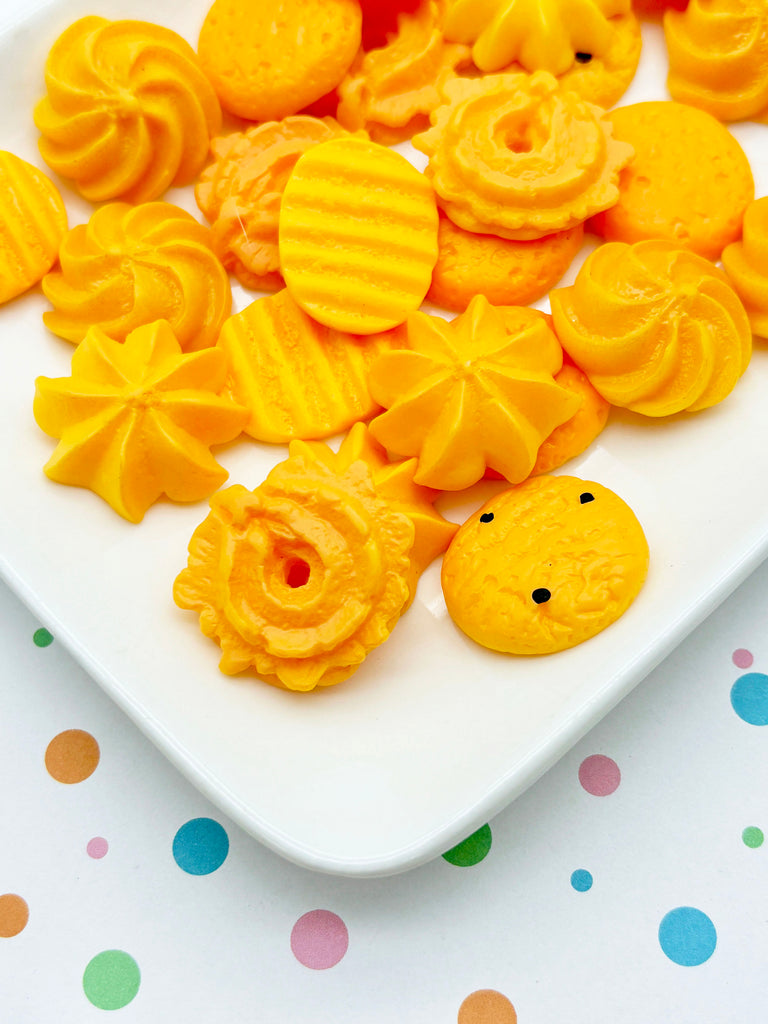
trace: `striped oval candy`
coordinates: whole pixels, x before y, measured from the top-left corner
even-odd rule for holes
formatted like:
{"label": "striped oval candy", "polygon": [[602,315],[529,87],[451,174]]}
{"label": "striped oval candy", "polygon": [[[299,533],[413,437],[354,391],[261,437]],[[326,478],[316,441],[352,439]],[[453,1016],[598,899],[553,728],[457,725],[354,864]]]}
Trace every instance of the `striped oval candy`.
{"label": "striped oval candy", "polygon": [[227,385],[230,397],[250,410],[250,419],[243,430],[258,440],[274,443],[322,438],[345,430],[358,420],[368,419],[381,409],[370,395],[367,382],[368,371],[373,360],[385,351],[406,346],[405,331],[397,329],[374,337],[363,338],[328,328],[309,318],[284,289],[277,294],[257,300],[225,322],[217,344],[226,354],[228,364]]}
{"label": "striped oval candy", "polygon": [[67,230],[67,214],[59,192],[52,182],[37,168],[7,151],[0,151],[0,304],[19,295],[38,282],[57,260],[60,244]]}
{"label": "striped oval candy", "polygon": [[280,260],[284,279],[294,299],[311,317],[334,329],[365,335],[383,331],[403,323],[409,314],[420,306],[428,290],[437,256],[438,213],[430,181],[397,152],[359,138],[343,137],[314,146],[299,159],[283,193],[279,229]]}

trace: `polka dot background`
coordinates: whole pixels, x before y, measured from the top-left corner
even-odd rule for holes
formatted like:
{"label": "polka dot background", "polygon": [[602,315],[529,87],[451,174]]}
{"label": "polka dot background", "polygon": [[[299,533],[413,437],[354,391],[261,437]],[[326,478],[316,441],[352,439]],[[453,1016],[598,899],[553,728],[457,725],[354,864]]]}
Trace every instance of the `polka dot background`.
{"label": "polka dot background", "polygon": [[[14,1024],[44,1019],[54,1001],[63,1024],[120,1012],[120,1020],[152,1024],[171,1007],[192,1007],[200,1019],[304,1020],[327,1024],[424,1024],[542,1024],[614,1020],[621,1005],[621,1024],[663,1020],[674,1004],[676,1024],[749,1018],[764,985],[765,921],[756,895],[766,879],[765,794],[768,790],[768,730],[761,729],[766,700],[768,569],[759,601],[745,588],[510,808],[458,840],[433,862],[395,878],[359,880],[317,875],[290,865],[255,842],[191,788],[3,588],[0,593],[0,658],[25,665],[23,689],[0,674],[7,711],[17,730],[0,748],[10,833],[0,861],[0,984]],[[733,962],[740,961],[739,986],[733,986]]]}

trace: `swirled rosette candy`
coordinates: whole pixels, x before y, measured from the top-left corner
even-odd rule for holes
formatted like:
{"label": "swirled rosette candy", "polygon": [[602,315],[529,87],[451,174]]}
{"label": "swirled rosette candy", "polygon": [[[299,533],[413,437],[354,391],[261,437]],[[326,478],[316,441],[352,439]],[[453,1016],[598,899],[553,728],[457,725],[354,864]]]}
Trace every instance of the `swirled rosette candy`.
{"label": "swirled rosette candy", "polygon": [[63,177],[72,179],[82,194],[94,202],[120,198],[136,203],[158,198],[167,188],[192,183],[206,161],[210,138],[220,130],[221,111],[213,88],[203,73],[193,50],[177,33],[152,23],[130,20],[111,21],[91,15],[75,22],[56,40],[48,56],[45,69],[47,96],[35,107],[35,123],[41,133],[40,152],[50,167]]}
{"label": "swirled rosette candy", "polygon": [[727,247],[722,254],[723,263],[727,274],[745,306],[754,334],[768,341],[768,196],[752,203],[745,214],[742,240]]}
{"label": "swirled rosette candy", "polygon": [[279,289],[282,285],[278,245],[278,226],[283,189],[298,159],[309,147],[347,133],[330,117],[290,116],[280,122],[272,121],[214,139],[211,148],[215,160],[203,173],[195,190],[198,205],[212,227],[213,248],[225,267],[234,273],[245,287],[261,289]]}
{"label": "swirled rosette candy", "polygon": [[77,225],[65,237],[60,250],[60,268],[45,276],[41,287],[55,310],[43,314],[44,323],[53,333],[78,344],[91,326],[97,325],[114,339],[121,341],[135,328],[158,319],[168,320],[184,350],[196,350],[215,344],[220,327],[230,313],[231,291],[227,274],[211,248],[211,233],[183,209],[158,201],[134,207],[123,203],[109,204],[96,210],[86,225]]}
{"label": "swirled rosette candy", "polygon": [[617,202],[619,172],[632,159],[632,146],[612,139],[612,127],[601,109],[560,88],[555,78],[546,71],[533,74],[492,75],[478,80],[455,79],[444,86],[445,104],[432,113],[433,128],[413,139],[413,145],[431,158],[425,172],[431,179],[441,207],[454,222],[465,230],[524,240],[571,228]]}
{"label": "swirled rosette candy", "polygon": [[724,122],[751,119],[762,121],[768,120],[768,4],[763,0],[692,0],[684,12],[669,10],[665,15],[664,26],[669,58],[668,89],[676,100],[701,108]]}
{"label": "swirled rosette candy", "polygon": [[300,692],[338,683],[353,673],[370,651],[386,640],[409,599],[408,575],[415,527],[407,515],[394,509],[377,495],[369,467],[362,459],[336,468],[332,455],[322,458],[313,446],[294,440],[288,458],[273,469],[264,482],[252,492],[236,485],[212,497],[210,514],[190,540],[188,566],[176,579],[173,598],[180,607],[199,611],[202,633],[217,640],[223,650],[219,668],[229,675],[253,668],[263,679]]}
{"label": "swirled rosette candy", "polygon": [[397,34],[390,37],[386,45],[369,51],[361,50],[338,88],[340,100],[337,113],[340,123],[350,130],[365,128],[374,140],[383,144],[395,144],[429,127],[429,115],[442,101],[440,89],[444,83],[455,76],[456,69],[471,63],[469,47],[459,44],[446,43],[441,30],[444,7],[444,0],[426,0],[414,12],[399,15]]}
{"label": "swirled rosette candy", "polygon": [[148,508],[163,494],[175,501],[190,502],[205,498],[222,485],[229,475],[208,450],[211,445],[227,443],[239,435],[248,418],[248,411],[220,394],[226,380],[226,358],[216,348],[194,353],[183,353],[167,322],[160,321],[137,328],[121,345],[95,326],[73,353],[70,378],[37,378],[33,412],[40,429],[60,441],[43,470],[55,482],[91,489],[112,506],[117,513],[132,522],[140,522]]}
{"label": "swirled rosette candy", "polygon": [[606,243],[590,255],[581,269],[573,286],[550,293],[555,329],[564,348],[607,402],[653,417],[704,409],[722,401],[732,390],[750,361],[752,338],[747,314],[725,275],[704,258],[664,241],[629,243]]}

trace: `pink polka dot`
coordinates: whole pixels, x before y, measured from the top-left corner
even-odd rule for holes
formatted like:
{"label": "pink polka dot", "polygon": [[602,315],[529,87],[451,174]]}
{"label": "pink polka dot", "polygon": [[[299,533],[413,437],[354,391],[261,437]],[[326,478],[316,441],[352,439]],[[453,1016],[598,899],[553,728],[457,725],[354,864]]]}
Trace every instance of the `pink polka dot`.
{"label": "pink polka dot", "polygon": [[89,856],[95,859],[100,859],[104,857],[108,851],[108,844],[107,840],[101,837],[95,837],[88,841],[86,849]]}
{"label": "pink polka dot", "polygon": [[347,951],[349,941],[347,928],[339,916],[329,911],[319,909],[304,914],[293,927],[290,940],[291,948],[298,961],[305,966],[317,970],[323,970],[334,966],[341,960]]}
{"label": "pink polka dot", "polygon": [[604,755],[592,755],[584,760],[579,767],[578,776],[582,786],[589,794],[597,796],[604,796],[612,794],[619,786],[621,779],[620,769],[614,760]]}
{"label": "pink polka dot", "polygon": [[738,668],[743,669],[749,668],[753,663],[754,659],[752,653],[745,649],[738,649],[733,652],[732,658],[733,662]]}

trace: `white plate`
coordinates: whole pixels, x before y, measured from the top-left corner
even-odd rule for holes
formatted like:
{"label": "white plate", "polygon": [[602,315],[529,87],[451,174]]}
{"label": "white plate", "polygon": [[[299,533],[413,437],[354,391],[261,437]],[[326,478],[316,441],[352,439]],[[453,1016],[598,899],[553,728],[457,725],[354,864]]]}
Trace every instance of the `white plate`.
{"label": "white plate", "polygon": [[[421,578],[416,601],[392,634],[349,682],[311,695],[289,694],[247,678],[228,679],[217,672],[218,648],[199,633],[195,615],[177,610],[171,599],[172,581],[186,562],[186,544],[208,507],[157,504],[139,527],[130,525],[90,492],[54,485],[40,471],[54,446],[32,419],[31,403],[36,375],[67,376],[73,348],[45,331],[40,318],[46,303],[38,291],[1,308],[0,447],[0,572],[123,709],[193,783],[250,833],[289,859],[308,867],[352,876],[398,872],[442,853],[499,811],[532,783],[633,687],[768,554],[768,478],[765,449],[768,432],[768,357],[759,349],[747,374],[727,402],[705,413],[659,424],[616,413],[597,443],[564,471],[609,485],[631,504],[645,527],[653,557],[648,581],[638,600],[618,623],[581,647],[546,658],[524,659],[491,654],[466,639],[447,618],[436,564]],[[63,28],[92,9],[75,0],[60,0],[0,37],[0,101],[3,106],[3,146],[41,166],[30,112],[43,91],[42,70],[47,49]],[[206,0],[131,0],[130,5],[101,0],[101,15],[159,20],[195,43]],[[220,454],[234,481],[255,487],[285,451],[244,441]],[[623,102],[664,97],[665,55],[659,26],[647,26],[642,68]],[[768,128],[751,124],[733,128],[751,157],[760,196],[768,191]],[[459,522],[494,488],[490,484],[445,511]],[[73,224],[87,219],[90,207],[62,186]],[[195,212],[191,189],[166,196]],[[235,287],[237,309],[252,298]]]}

